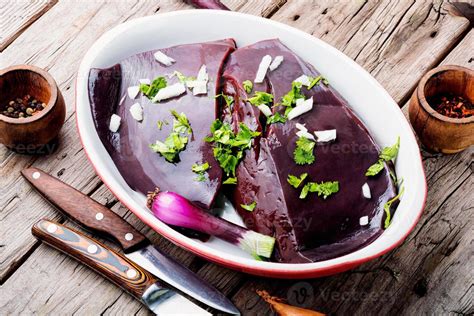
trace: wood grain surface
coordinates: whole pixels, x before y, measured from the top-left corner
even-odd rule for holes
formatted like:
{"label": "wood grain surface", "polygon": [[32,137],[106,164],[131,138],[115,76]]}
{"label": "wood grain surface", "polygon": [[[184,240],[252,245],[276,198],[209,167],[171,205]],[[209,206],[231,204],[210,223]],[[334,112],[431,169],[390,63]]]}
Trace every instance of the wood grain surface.
{"label": "wood grain surface", "polygon": [[[246,315],[271,315],[268,305],[258,298],[254,289],[264,289],[293,303],[336,314],[450,314],[473,313],[472,224],[474,204],[472,195],[473,149],[452,156],[434,155],[423,152],[429,187],[427,206],[420,223],[400,248],[351,272],[324,279],[295,281],[272,280],[250,276],[208,263],[173,245],[148,229],[119,203],[100,181],[89,164],[78,140],[73,117],[73,80],[80,60],[95,39],[107,29],[130,18],[186,8],[180,1],[161,1],[118,1],[106,2],[84,1],[72,11],[66,2],[59,2],[26,30],[4,50],[0,59],[0,68],[15,63],[31,63],[47,69],[55,78],[64,94],[68,108],[68,119],[61,135],[61,146],[54,155],[45,157],[19,156],[0,146],[0,285],[0,305],[7,314],[44,314],[53,313],[78,314],[147,315],[148,311],[137,302],[103,279],[70,259],[35,241],[28,229],[42,216],[64,221],[51,206],[35,193],[20,175],[20,169],[33,165],[54,175],[118,213],[160,247],[226,293]],[[234,10],[266,16],[309,32],[342,50],[374,75],[400,105],[404,105],[422,74],[442,61],[474,68],[473,48],[474,34],[465,18],[452,14],[446,1],[302,1],[249,0],[225,3]]]}

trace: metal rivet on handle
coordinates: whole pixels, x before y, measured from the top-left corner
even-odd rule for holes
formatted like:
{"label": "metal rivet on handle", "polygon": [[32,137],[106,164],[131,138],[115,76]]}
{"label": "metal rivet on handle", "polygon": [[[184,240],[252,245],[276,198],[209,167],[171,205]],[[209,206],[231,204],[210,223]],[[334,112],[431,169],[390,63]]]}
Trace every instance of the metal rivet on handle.
{"label": "metal rivet on handle", "polygon": [[88,246],[87,250],[90,254],[94,254],[98,251],[98,247],[95,245],[92,245]]}
{"label": "metal rivet on handle", "polygon": [[103,213],[100,213],[100,212],[95,215],[96,220],[100,221],[100,219],[101,221],[104,217]]}
{"label": "metal rivet on handle", "polygon": [[56,232],[57,228],[58,228],[57,225],[53,224],[49,224],[51,225],[48,225],[47,230],[49,233],[53,233]]}
{"label": "metal rivet on handle", "polygon": [[41,174],[40,173],[36,171],[36,173],[35,171],[32,175],[33,179],[39,179]]}
{"label": "metal rivet on handle", "polygon": [[126,274],[129,279],[132,279],[136,277],[137,275],[137,271],[134,269],[130,269],[128,270],[127,270]]}
{"label": "metal rivet on handle", "polygon": [[128,242],[129,241],[133,240],[134,237],[132,233],[129,233],[125,234],[125,238]]}

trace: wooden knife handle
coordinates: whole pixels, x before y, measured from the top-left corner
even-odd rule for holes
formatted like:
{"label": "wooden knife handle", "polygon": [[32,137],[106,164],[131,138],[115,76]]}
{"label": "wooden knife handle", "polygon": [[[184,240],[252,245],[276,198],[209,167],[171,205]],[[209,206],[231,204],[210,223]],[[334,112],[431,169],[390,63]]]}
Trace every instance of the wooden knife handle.
{"label": "wooden knife handle", "polygon": [[66,215],[94,233],[113,238],[119,242],[125,253],[131,252],[145,246],[148,242],[145,236],[135,229],[127,222],[108,208],[99,203],[77,190],[61,181],[36,168],[28,168],[22,170],[22,174],[45,198]]}
{"label": "wooden knife handle", "polygon": [[157,281],[153,276],[126,258],[100,243],[87,237],[81,233],[55,222],[43,219],[34,224],[32,228],[32,234],[39,239],[79,261],[85,264],[94,270],[133,295],[139,299],[141,298],[146,289]]}

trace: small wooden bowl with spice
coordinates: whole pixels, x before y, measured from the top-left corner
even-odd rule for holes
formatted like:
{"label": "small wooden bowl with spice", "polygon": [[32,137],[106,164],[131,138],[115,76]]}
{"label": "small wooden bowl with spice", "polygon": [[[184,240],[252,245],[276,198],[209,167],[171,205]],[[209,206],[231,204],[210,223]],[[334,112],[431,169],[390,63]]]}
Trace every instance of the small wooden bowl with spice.
{"label": "small wooden bowl with spice", "polygon": [[63,97],[51,75],[41,68],[29,65],[17,65],[0,70],[0,142],[9,148],[21,153],[30,153],[34,154],[51,152],[55,146],[55,140],[65,120],[66,107]]}
{"label": "small wooden bowl with spice", "polygon": [[420,81],[411,98],[409,108],[409,115],[410,121],[422,144],[429,150],[449,154],[461,151],[474,144],[474,70],[458,66],[448,65],[435,68],[424,75]]}

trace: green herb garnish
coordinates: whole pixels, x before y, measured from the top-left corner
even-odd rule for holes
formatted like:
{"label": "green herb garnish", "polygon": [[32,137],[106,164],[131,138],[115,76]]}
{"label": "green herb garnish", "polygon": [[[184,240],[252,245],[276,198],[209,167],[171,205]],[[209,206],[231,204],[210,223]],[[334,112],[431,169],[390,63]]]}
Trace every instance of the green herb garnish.
{"label": "green herb garnish", "polygon": [[223,183],[224,184],[237,184],[237,178],[235,177],[230,177],[226,179]]}
{"label": "green herb garnish", "polygon": [[339,182],[337,181],[329,181],[327,182],[322,182],[318,184],[319,183],[313,182],[308,182],[303,188],[300,195],[300,199],[305,199],[310,192],[313,193],[317,193],[318,196],[322,196],[325,199],[331,195],[338,192],[339,190]]}
{"label": "green herb garnish", "polygon": [[180,135],[186,133],[191,134],[192,130],[187,118],[184,113],[179,114],[173,110],[171,112],[174,117],[173,124],[173,130],[165,140],[164,143],[158,140],[153,144],[148,145],[154,152],[158,153],[162,156],[169,162],[179,162],[179,153],[184,150],[188,142],[188,136]]}
{"label": "green herb garnish", "polygon": [[184,75],[180,72],[178,71],[174,71],[173,75],[176,75],[178,79],[181,83],[186,83],[188,81],[192,81],[196,80],[196,78],[191,76],[188,77]]}
{"label": "green herb garnish", "polygon": [[387,147],[383,148],[381,153],[380,153],[378,161],[374,164],[370,166],[366,172],[365,176],[374,176],[378,174],[384,167],[384,162],[387,162],[392,160],[396,158],[397,157],[400,145],[400,137],[398,137],[397,142],[392,146]]}
{"label": "green herb garnish", "polygon": [[198,174],[198,176],[194,179],[197,181],[202,182],[206,180],[205,174],[206,172],[210,167],[209,163],[207,162],[206,162],[202,164],[193,164],[191,169],[192,169],[193,172]]}
{"label": "green herb garnish", "polygon": [[286,107],[290,107],[290,108],[296,105],[296,100],[302,98],[304,98],[304,96],[301,92],[302,83],[298,82],[292,82],[292,87],[291,89],[286,95],[282,97],[282,105]]}
{"label": "green herb garnish", "polygon": [[[211,136],[206,137],[204,141],[213,143],[213,153],[220,166],[229,178],[234,177],[236,168],[239,162],[243,157],[245,149],[251,148],[252,139],[260,135],[261,133],[256,131],[252,131],[249,127],[242,123],[238,126],[240,127],[238,134],[234,133],[230,125],[217,119],[213,123],[210,128],[211,132]],[[231,182],[226,183],[228,179],[224,183],[226,184],[231,183],[235,184],[236,180],[230,180]]]}
{"label": "green herb garnish", "polygon": [[299,137],[299,138],[296,142],[296,148],[294,152],[294,159],[296,163],[300,165],[313,163],[315,161],[315,157],[313,151],[315,146],[315,142],[305,137]]}
{"label": "green herb garnish", "polygon": [[246,205],[247,204],[240,204],[241,207],[245,210],[250,211],[248,212],[253,212],[257,204],[255,201],[250,204]]}
{"label": "green herb garnish", "polygon": [[146,84],[140,84],[139,88],[142,93],[150,99],[153,99],[159,91],[167,86],[167,82],[165,78],[163,77],[157,77],[152,81],[150,85]]}
{"label": "green herb garnish", "polygon": [[277,112],[269,117],[268,117],[267,121],[267,125],[273,124],[276,123],[285,123],[287,120],[287,118],[279,113]]}
{"label": "green herb garnish", "polygon": [[288,175],[287,182],[295,188],[297,188],[301,185],[308,175],[307,173],[304,173],[299,176],[299,177],[292,175]]}
{"label": "green herb garnish", "polygon": [[231,106],[234,102],[234,98],[232,96],[226,95],[222,93],[215,96],[216,100],[218,97],[222,97],[225,101],[227,106],[230,107],[231,107]]}
{"label": "green herb garnish", "polygon": [[312,78],[310,77],[311,82],[310,83],[309,87],[308,85],[308,90],[311,89],[321,81],[322,77],[323,76],[318,76],[314,78]]}
{"label": "green herb garnish", "polygon": [[253,84],[252,81],[248,80],[245,80],[242,84],[244,89],[248,95],[249,94],[250,94],[253,88]]}
{"label": "green herb garnish", "polygon": [[247,101],[251,103],[252,105],[257,106],[263,104],[269,105],[269,104],[273,102],[274,96],[271,94],[264,92],[260,91],[257,91],[253,94],[255,95],[247,100]]}
{"label": "green herb garnish", "polygon": [[386,218],[384,223],[384,227],[385,229],[389,227],[391,220],[391,214],[390,210],[391,206],[395,201],[399,200],[404,191],[404,187],[402,187],[398,195],[396,196],[392,199],[385,203],[384,208],[384,210],[386,214]]}

